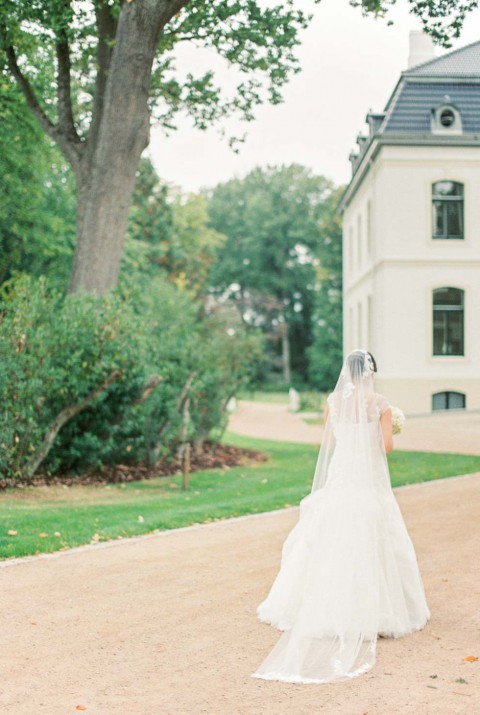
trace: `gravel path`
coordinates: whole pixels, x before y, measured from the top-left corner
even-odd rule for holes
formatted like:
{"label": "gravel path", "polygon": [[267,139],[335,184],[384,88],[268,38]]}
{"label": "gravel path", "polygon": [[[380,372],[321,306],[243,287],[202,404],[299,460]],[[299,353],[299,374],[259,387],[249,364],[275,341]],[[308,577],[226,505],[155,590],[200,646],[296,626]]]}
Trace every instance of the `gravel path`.
{"label": "gravel path", "polygon": [[365,715],[454,715],[479,713],[480,696],[480,660],[468,663],[467,656],[480,656],[479,586],[477,557],[480,550],[480,474],[400,488],[396,493],[417,551],[432,617],[424,631],[398,640],[380,639],[375,670],[349,682],[330,685],[300,685],[261,681],[250,676],[280,634],[256,618],[255,607],[266,594],[278,568],[282,542],[298,518],[297,508],[198,526],[13,563],[5,562],[0,570],[2,647],[0,651],[0,711],[9,715],[68,715],[83,707],[88,715]]}
{"label": "gravel path", "polygon": [[[480,630],[478,558],[480,551],[480,474],[399,488],[396,494],[416,548],[432,618],[423,631],[399,640],[380,639],[375,670],[349,682],[332,685],[298,685],[258,680],[250,676],[279,637],[279,632],[256,619],[255,606],[265,597],[278,569],[282,543],[299,516],[294,508],[80,548],[54,554],[0,563],[0,633],[0,712],[10,715],[66,715],[84,710],[89,715],[362,715],[474,715],[480,712],[480,660],[464,660],[470,656],[480,657]],[[257,405],[253,413],[249,403],[242,403],[230,427],[243,434],[318,443],[320,431],[278,405]],[[417,436],[423,434],[419,448],[464,452],[478,448],[470,418],[461,415],[453,451],[438,421],[417,422]],[[413,437],[405,433],[404,448],[412,448]]]}
{"label": "gravel path", "polygon": [[[448,452],[463,454],[480,454],[480,412],[451,411],[453,412],[440,412],[429,415],[411,417],[407,418],[402,434],[395,437],[395,449],[427,451]],[[248,401],[241,401],[235,414],[231,416],[229,424],[230,431],[246,436],[303,443],[317,444],[321,441],[322,429],[320,425],[312,425],[305,422],[299,414],[291,413],[287,404],[271,404]]]}

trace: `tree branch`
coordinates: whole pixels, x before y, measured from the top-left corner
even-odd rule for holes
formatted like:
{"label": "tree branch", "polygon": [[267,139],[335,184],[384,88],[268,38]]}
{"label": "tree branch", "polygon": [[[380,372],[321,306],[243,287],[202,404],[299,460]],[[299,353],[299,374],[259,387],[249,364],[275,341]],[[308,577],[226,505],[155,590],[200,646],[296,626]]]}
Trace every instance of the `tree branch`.
{"label": "tree branch", "polygon": [[80,155],[79,146],[73,142],[61,131],[60,127],[52,122],[41,106],[30,82],[19,67],[14,47],[6,41],[7,35],[6,28],[0,25],[0,35],[6,56],[9,69],[25,97],[27,103],[40,125],[46,133],[51,138],[57,143],[74,170],[78,168]]}
{"label": "tree branch", "polygon": [[71,97],[71,64],[69,43],[67,34],[64,28],[59,31],[58,40],[56,44],[57,66],[57,90],[58,104],[59,128],[72,143],[81,143],[75,127],[73,113]]}
{"label": "tree branch", "polygon": [[158,385],[163,381],[163,377],[158,375],[152,375],[148,380],[146,384],[144,385],[142,395],[133,402],[131,406],[137,406],[145,402]]}
{"label": "tree branch", "polygon": [[95,84],[93,109],[91,122],[88,137],[89,146],[93,148],[95,146],[103,112],[104,104],[104,99],[110,65],[113,49],[113,45],[116,33],[117,21],[113,16],[110,8],[107,3],[101,0],[96,0],[95,5],[95,12],[98,35],[97,52],[97,72]]}
{"label": "tree branch", "polygon": [[32,477],[49,452],[58,433],[64,424],[86,408],[103,392],[116,380],[122,375],[122,371],[117,369],[108,375],[108,377],[83,400],[79,403],[75,405],[71,405],[65,408],[59,413],[50,426],[39,449],[34,454],[26,464],[24,470],[27,477]]}
{"label": "tree branch", "polygon": [[[171,423],[171,418],[168,418],[160,430],[158,434],[155,446],[150,449],[148,453],[148,460],[150,465],[154,465],[158,460],[161,447],[161,440]],[[184,408],[185,402],[189,397],[189,392],[193,382],[199,373],[196,371],[191,373],[190,373],[177,399],[177,410],[181,413]]]}

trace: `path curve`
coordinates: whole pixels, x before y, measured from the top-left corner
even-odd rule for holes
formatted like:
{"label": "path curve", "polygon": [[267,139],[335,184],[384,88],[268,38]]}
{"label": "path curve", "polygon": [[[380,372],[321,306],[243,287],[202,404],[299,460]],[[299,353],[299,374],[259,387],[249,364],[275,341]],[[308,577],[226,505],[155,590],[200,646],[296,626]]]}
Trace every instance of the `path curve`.
{"label": "path curve", "polygon": [[[480,412],[450,411],[421,416],[408,417],[401,435],[395,436],[395,449],[480,455]],[[231,416],[229,423],[229,430],[240,435],[282,441],[317,444],[321,442],[322,430],[320,425],[308,425],[299,414],[290,412],[288,405],[264,403],[251,401],[240,401],[236,413]]]}

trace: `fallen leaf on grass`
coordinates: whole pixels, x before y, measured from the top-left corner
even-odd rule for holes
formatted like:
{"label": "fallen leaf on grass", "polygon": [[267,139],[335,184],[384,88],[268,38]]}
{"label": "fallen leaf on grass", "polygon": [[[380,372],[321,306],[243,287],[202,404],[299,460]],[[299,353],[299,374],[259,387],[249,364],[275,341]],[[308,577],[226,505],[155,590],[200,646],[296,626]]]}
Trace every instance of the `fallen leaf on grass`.
{"label": "fallen leaf on grass", "polygon": [[59,537],[61,536],[61,532],[56,531],[55,533],[54,531],[54,536]]}
{"label": "fallen leaf on grass", "polygon": [[48,533],[42,532],[38,534],[40,538],[44,538],[48,537]]}
{"label": "fallen leaf on grass", "polygon": [[19,533],[15,530],[9,530],[8,533],[8,535],[13,536],[17,535]]}
{"label": "fallen leaf on grass", "polygon": [[140,523],[144,523],[144,517],[140,515],[138,517],[138,522]]}
{"label": "fallen leaf on grass", "polygon": [[464,661],[473,662],[477,661],[478,659],[478,657],[471,655],[464,658],[463,659]]}

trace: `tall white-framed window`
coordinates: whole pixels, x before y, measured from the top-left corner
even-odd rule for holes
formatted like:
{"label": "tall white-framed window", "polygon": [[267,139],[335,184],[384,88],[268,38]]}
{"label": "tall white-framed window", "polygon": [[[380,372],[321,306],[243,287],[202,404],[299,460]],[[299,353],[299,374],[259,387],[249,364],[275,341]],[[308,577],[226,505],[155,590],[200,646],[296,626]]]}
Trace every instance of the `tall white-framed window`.
{"label": "tall white-framed window", "polygon": [[432,209],[433,213],[432,224],[432,238],[435,240],[460,240],[464,239],[464,187],[462,183],[453,181],[447,181],[443,180],[437,182],[432,185]]}
{"label": "tall white-framed window", "polygon": [[453,287],[443,287],[433,290],[432,308],[433,312],[433,356],[461,356],[465,355],[464,323],[465,293],[462,289]]}

